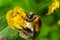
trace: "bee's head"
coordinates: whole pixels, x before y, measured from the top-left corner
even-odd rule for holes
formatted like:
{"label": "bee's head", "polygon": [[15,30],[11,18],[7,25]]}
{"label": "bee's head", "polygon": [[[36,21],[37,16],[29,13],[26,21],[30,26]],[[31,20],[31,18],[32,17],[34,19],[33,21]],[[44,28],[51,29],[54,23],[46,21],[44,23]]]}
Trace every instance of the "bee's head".
{"label": "bee's head", "polygon": [[30,19],[32,19],[35,14],[34,14],[31,12],[29,12],[26,16]]}

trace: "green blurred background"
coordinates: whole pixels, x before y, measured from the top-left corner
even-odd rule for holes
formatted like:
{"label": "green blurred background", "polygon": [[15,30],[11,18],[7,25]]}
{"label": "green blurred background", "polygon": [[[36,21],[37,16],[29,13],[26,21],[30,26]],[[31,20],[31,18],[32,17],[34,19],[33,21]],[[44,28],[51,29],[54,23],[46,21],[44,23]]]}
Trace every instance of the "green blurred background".
{"label": "green blurred background", "polygon": [[[60,21],[60,8],[58,9],[56,10],[58,11],[55,10],[52,15],[48,15],[47,17],[46,13],[48,12],[48,6],[54,1],[52,0],[0,0],[0,35],[4,37],[5,38],[7,39],[5,40],[26,40],[24,39],[20,37],[19,38],[18,31],[17,29],[14,30],[8,27],[6,20],[6,16],[5,18],[7,12],[17,6],[22,7],[25,11],[29,12],[33,12],[37,15],[41,16],[42,20],[42,24],[39,36],[36,37],[35,40],[60,40],[60,24],[59,26],[57,22],[58,22],[59,19]],[[29,40],[31,40],[30,38]],[[59,1],[60,1],[60,0],[59,0]]]}

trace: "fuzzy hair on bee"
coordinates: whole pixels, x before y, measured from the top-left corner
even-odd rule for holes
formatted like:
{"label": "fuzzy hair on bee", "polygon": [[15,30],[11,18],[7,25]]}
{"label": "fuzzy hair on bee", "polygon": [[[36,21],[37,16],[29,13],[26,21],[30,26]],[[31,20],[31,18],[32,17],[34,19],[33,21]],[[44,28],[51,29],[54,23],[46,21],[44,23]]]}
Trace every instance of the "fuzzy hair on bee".
{"label": "fuzzy hair on bee", "polygon": [[20,36],[25,39],[32,38],[32,40],[34,40],[35,36],[36,37],[40,30],[42,22],[41,23],[41,19],[40,16],[37,15],[31,12],[25,12],[22,8],[18,7],[16,7],[12,10],[8,11],[6,17],[9,27],[13,29],[18,29],[19,33]]}
{"label": "fuzzy hair on bee", "polygon": [[25,19],[26,24],[26,28],[24,28],[24,29],[20,31],[20,36],[26,39],[28,38],[32,38],[32,40],[34,40],[34,39],[39,32],[41,27],[41,20],[40,16],[38,16],[34,14],[31,12],[30,11],[27,15],[26,13],[27,19]]}

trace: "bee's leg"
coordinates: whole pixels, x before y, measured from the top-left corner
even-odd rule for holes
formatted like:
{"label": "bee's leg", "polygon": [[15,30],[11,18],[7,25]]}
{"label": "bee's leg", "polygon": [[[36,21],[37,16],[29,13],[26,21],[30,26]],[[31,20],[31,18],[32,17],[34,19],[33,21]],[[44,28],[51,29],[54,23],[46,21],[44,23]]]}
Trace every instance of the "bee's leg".
{"label": "bee's leg", "polygon": [[34,28],[32,40],[35,40],[35,28]]}
{"label": "bee's leg", "polygon": [[33,34],[32,40],[36,39],[35,38]]}

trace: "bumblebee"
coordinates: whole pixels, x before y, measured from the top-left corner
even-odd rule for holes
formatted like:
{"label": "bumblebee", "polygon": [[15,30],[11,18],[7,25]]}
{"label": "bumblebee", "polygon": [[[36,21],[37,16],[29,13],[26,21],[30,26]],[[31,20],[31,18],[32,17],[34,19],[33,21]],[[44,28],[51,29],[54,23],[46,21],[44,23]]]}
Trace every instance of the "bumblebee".
{"label": "bumblebee", "polygon": [[28,38],[32,38],[32,40],[34,40],[34,39],[37,34],[38,33],[39,33],[41,26],[42,22],[41,24],[41,20],[40,16],[33,14],[35,13],[29,12],[23,12],[25,11],[21,8],[19,7],[15,7],[17,8],[14,8],[14,10],[11,10],[7,13],[6,18],[9,26],[13,29],[18,29],[19,31],[19,35],[23,38],[27,39]]}

